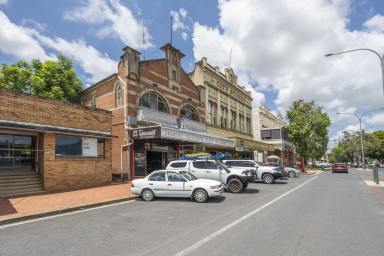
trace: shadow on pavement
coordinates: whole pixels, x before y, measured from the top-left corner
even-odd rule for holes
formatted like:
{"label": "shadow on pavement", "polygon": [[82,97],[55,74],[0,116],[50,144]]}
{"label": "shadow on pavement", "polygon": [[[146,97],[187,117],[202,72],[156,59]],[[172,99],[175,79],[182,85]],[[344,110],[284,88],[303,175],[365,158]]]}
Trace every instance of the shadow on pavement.
{"label": "shadow on pavement", "polygon": [[241,193],[244,194],[253,194],[258,193],[261,191],[258,189],[251,188],[247,188]]}
{"label": "shadow on pavement", "polygon": [[[171,201],[180,202],[188,202],[195,203],[195,201],[190,199],[191,198],[187,198],[169,197],[159,197],[154,200],[155,201],[161,202],[162,201],[167,202]],[[225,200],[225,196],[217,196],[219,197],[214,197],[209,199],[206,203],[221,203]],[[152,203],[150,202],[145,202],[142,198],[138,198],[137,201],[139,202],[148,203]]]}

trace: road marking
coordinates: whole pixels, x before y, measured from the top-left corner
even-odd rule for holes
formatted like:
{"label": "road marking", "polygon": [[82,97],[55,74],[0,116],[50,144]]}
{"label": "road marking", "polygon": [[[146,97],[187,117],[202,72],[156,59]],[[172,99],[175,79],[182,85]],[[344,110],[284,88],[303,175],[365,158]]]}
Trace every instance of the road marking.
{"label": "road marking", "polygon": [[302,187],[308,183],[319,177],[319,175],[316,175],[302,184],[290,190],[285,193],[254,210],[238,219],[230,223],[211,234],[200,240],[189,247],[188,247],[181,251],[175,254],[175,256],[182,256],[187,255],[205,244],[209,242],[218,236],[219,236],[231,228],[239,224],[265,208],[269,206],[293,192]]}
{"label": "road marking", "polygon": [[99,206],[81,210],[78,210],[70,212],[60,214],[34,219],[23,221],[18,222],[9,224],[1,225],[0,226],[0,230],[15,226],[36,222],[45,220],[52,219],[64,216],[72,215],[86,212],[110,207],[115,206],[126,204],[134,202],[136,200],[131,200],[129,201],[119,202],[117,203]]}

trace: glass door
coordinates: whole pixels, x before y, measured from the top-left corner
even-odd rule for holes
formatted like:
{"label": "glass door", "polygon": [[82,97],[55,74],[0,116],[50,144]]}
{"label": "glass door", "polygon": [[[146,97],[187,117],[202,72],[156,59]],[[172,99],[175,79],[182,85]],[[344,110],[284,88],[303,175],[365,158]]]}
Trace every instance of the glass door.
{"label": "glass door", "polygon": [[14,169],[25,171],[30,171],[34,170],[35,165],[36,153],[36,137],[31,136],[0,134],[0,171],[7,169],[7,170]]}
{"label": "glass door", "polygon": [[12,158],[13,156],[13,150],[12,152],[13,146],[13,136],[11,135],[6,135],[0,134],[0,170],[3,169],[7,169],[12,168],[13,162]]}

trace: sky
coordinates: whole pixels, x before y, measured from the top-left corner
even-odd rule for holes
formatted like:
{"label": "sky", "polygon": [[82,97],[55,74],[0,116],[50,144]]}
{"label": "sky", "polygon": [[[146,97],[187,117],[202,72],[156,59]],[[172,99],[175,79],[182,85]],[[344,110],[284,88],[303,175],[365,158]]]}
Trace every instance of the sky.
{"label": "sky", "polygon": [[[293,101],[298,99],[313,100],[324,108],[332,119],[329,148],[343,131],[356,131],[358,127],[357,119],[351,115],[336,115],[337,112],[361,113],[384,106],[384,97],[379,58],[370,52],[357,52],[325,58],[323,54],[359,48],[370,48],[384,54],[384,2],[380,0],[204,0],[70,0],[62,1],[40,0],[0,0],[0,63],[11,64],[19,60],[44,59],[55,59],[56,54],[63,54],[73,59],[76,70],[86,87],[115,72],[124,46],[128,45],[140,51],[144,59],[163,58],[163,53],[158,48],[170,41],[172,30],[172,44],[186,54],[181,63],[187,72],[192,71],[195,62],[205,56],[211,64],[223,70],[230,65],[238,76],[240,83],[253,92],[254,105],[264,104],[273,111],[285,113]],[[368,131],[384,129],[384,111],[367,114],[362,125]],[[171,29],[171,15],[174,23]]]}

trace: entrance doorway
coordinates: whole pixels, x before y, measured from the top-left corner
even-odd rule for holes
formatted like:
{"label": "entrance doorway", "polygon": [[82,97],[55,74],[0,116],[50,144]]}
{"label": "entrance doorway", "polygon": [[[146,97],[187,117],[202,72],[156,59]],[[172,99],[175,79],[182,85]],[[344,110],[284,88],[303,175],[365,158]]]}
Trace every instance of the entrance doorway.
{"label": "entrance doorway", "polygon": [[156,170],[166,169],[167,159],[167,152],[161,152],[151,151],[147,151],[147,174],[148,174]]}
{"label": "entrance doorway", "polygon": [[5,134],[0,134],[0,171],[15,171],[13,170],[22,171],[31,171],[35,170],[36,156],[36,137],[34,136],[15,135]]}

